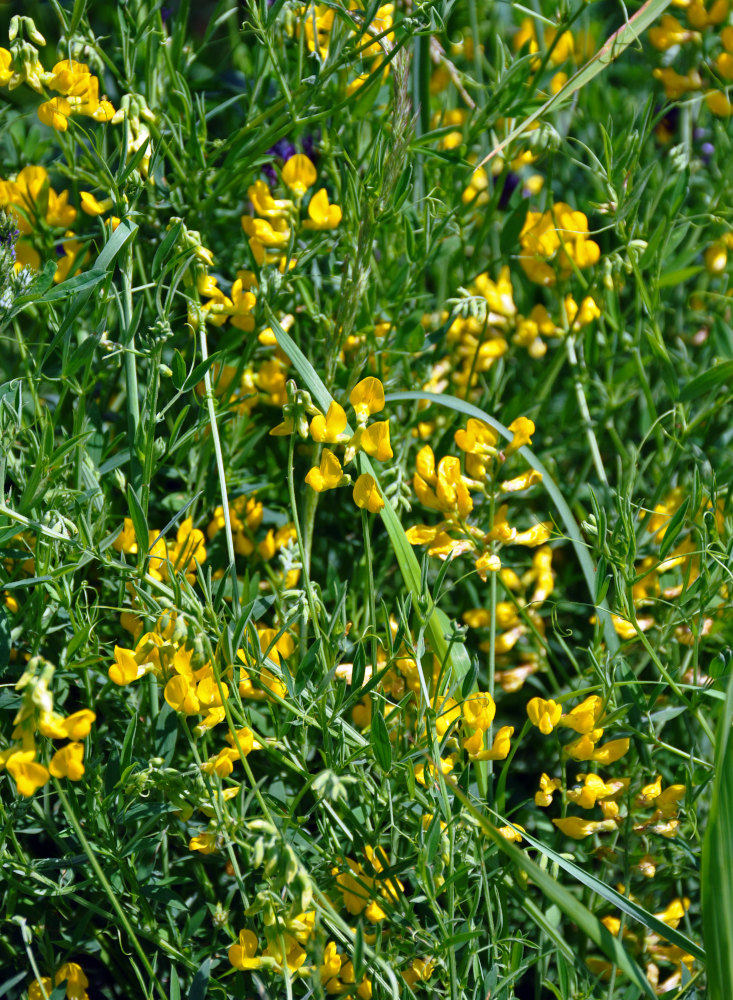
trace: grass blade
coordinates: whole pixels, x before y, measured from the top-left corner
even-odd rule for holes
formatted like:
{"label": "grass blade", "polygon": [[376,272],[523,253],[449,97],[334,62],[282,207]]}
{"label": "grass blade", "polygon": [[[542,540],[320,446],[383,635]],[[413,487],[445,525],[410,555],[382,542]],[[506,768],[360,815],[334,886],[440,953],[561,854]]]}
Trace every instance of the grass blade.
{"label": "grass blade", "polygon": [[728,1000],[733,994],[733,869],[731,862],[733,855],[733,741],[730,737],[733,718],[733,676],[728,685],[726,700],[718,722],[715,753],[715,775],[710,812],[703,844],[701,864],[701,884],[703,932],[707,956],[707,975],[710,1000]]}

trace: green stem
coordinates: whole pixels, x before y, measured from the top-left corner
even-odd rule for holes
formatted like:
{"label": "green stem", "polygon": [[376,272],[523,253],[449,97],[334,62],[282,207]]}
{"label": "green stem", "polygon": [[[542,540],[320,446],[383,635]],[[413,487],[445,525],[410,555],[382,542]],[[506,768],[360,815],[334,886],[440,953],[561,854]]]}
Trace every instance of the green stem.
{"label": "green stem", "polygon": [[[213,391],[211,382],[210,369],[207,369],[204,375],[205,395],[208,410],[211,433],[214,446],[221,493],[225,532],[232,588],[232,605],[239,614],[239,590],[232,530],[229,509],[225,469],[216,419]],[[205,321],[201,319],[199,325],[202,360],[208,360],[208,350],[205,326]]]}
{"label": "green stem", "polygon": [[[318,625],[317,613],[313,596],[309,570],[310,558],[310,552],[308,552],[308,560],[306,564],[306,551],[298,513],[294,484],[294,471],[293,466],[295,439],[294,432],[290,437],[287,472],[288,492],[296,535],[303,571],[303,580],[305,587],[309,610],[314,631],[317,635],[319,630]],[[315,505],[312,512],[313,519],[315,516]],[[312,538],[312,529],[307,537]],[[318,494],[309,488],[310,493]]]}
{"label": "green stem", "polygon": [[576,395],[594,465],[599,478],[604,485],[608,487],[608,481],[595,434],[583,385],[580,376],[580,368],[575,349],[575,343],[573,335],[568,333],[565,340],[567,356],[573,373],[573,378]]}
{"label": "green stem", "polygon": [[121,342],[124,349],[124,365],[126,389],[126,404],[128,424],[128,435],[130,450],[130,469],[132,486],[139,495],[142,473],[138,449],[139,445],[138,439],[140,419],[135,339],[132,327],[133,313],[132,291],[133,281],[133,246],[129,240],[121,255],[120,269],[122,278],[121,313]]}

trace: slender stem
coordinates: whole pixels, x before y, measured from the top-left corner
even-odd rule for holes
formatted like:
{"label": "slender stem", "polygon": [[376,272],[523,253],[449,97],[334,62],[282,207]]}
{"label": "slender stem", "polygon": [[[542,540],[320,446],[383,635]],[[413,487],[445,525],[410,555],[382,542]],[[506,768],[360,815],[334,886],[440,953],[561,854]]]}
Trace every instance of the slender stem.
{"label": "slender stem", "polygon": [[577,401],[583,421],[589,446],[597,473],[602,483],[607,486],[608,481],[595,434],[585,393],[580,376],[578,359],[576,354],[574,337],[569,332],[565,340],[567,356],[572,370]]}
{"label": "slender stem", "polygon": [[367,627],[371,633],[371,652],[372,668],[375,674],[377,671],[377,649],[376,626],[376,614],[374,582],[372,550],[368,515],[366,510],[361,510],[362,523],[367,569],[367,600],[368,618]]}
{"label": "slender stem", "polygon": [[134,331],[132,327],[133,313],[133,248],[130,240],[122,251],[120,267],[122,279],[121,312],[121,340],[124,350],[124,365],[126,389],[126,404],[128,423],[128,434],[130,450],[130,466],[132,487],[139,493],[142,476],[142,470],[139,455],[139,432],[140,416],[135,342]]}
{"label": "slender stem", "polygon": [[[310,561],[310,552],[308,552],[308,561],[306,565],[306,552],[298,511],[295,493],[293,463],[294,456],[295,436],[293,432],[290,436],[287,473],[288,490],[290,503],[303,570],[303,577],[309,609],[313,626],[314,632],[318,633],[318,625],[317,614],[310,579],[309,567]],[[309,489],[309,493],[313,493],[318,496],[317,492]],[[315,517],[315,507],[313,507],[312,516]],[[309,530],[309,538],[312,538],[312,530]]]}
{"label": "slender stem", "polygon": [[[229,509],[224,463],[220,440],[218,432],[210,372],[208,367],[204,375],[205,395],[208,410],[210,426],[215,453],[220,485],[226,542],[229,561],[229,568],[232,585],[232,597],[233,607],[239,610],[239,590],[232,530]],[[204,361],[208,358],[208,350],[205,326],[203,318],[199,323],[201,354]]]}

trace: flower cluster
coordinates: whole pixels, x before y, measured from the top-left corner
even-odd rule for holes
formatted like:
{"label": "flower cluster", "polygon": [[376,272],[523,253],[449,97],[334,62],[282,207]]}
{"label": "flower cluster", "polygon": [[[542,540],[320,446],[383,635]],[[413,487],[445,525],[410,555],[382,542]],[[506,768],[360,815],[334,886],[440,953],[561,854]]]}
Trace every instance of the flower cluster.
{"label": "flower cluster", "polygon": [[[295,154],[288,159],[282,168],[282,181],[295,197],[298,206],[288,199],[274,199],[265,180],[258,179],[248,189],[247,193],[255,215],[242,215],[241,221],[243,229],[248,238],[249,246],[256,264],[260,267],[267,263],[277,264],[282,271],[296,263],[293,259],[288,263],[289,249],[294,238],[293,227],[298,221],[300,208],[304,198],[317,179],[316,167],[305,154]],[[319,188],[310,198],[307,205],[308,218],[302,222],[303,229],[318,230],[330,230],[338,227],[342,216],[340,206],[329,203],[326,188]]]}
{"label": "flower cluster", "polygon": [[[149,529],[147,553],[147,572],[151,578],[162,582],[169,580],[176,574],[180,573],[192,584],[195,580],[198,567],[206,560],[205,537],[199,529],[195,529],[191,518],[186,518],[180,524],[177,530],[175,541],[170,542],[155,529]],[[113,546],[119,553],[138,555],[138,541],[131,518],[125,517],[122,530],[113,541]]]}
{"label": "flower cluster", "polygon": [[[686,500],[686,492],[676,486],[654,508],[643,515],[645,531],[650,538],[649,546],[657,550],[643,556],[635,565],[636,575],[630,590],[639,630],[646,632],[657,624],[657,617],[664,614],[669,602],[679,599],[697,580],[701,572],[701,565],[697,532],[707,511],[716,532],[723,538],[726,534],[722,500],[714,508],[709,500],[703,500],[698,511],[690,511],[686,524],[678,527],[673,545],[661,559],[658,549],[662,546],[672,518]],[[723,581],[710,605],[710,613],[703,618],[695,634],[688,625],[677,625],[674,630],[676,641],[691,647],[698,638],[703,638],[714,633],[716,620],[721,624],[729,601],[729,585]],[[625,640],[637,638],[637,628],[625,613],[621,612],[612,616],[615,631]],[[691,673],[686,677],[690,682],[695,682]]]}
{"label": "flower cluster", "polygon": [[538,284],[547,286],[556,284],[556,280],[568,278],[575,268],[588,268],[597,263],[600,257],[600,246],[590,238],[587,217],[583,212],[573,209],[563,201],[554,204],[550,210],[543,212],[528,211],[524,224],[519,236],[521,251],[519,257],[520,264],[530,280]]}
{"label": "flower cluster", "polygon": [[[724,90],[714,84],[733,80],[733,26],[723,26],[728,19],[729,7],[727,0],[713,0],[707,6],[700,0],[677,5],[687,24],[676,16],[668,13],[663,14],[658,23],[649,29],[648,37],[653,47],[667,55],[664,65],[654,69],[653,74],[663,85],[667,98],[675,100],[687,94],[704,90],[705,103],[710,111],[718,117],[730,117],[733,107]],[[700,53],[702,49],[708,62],[703,68],[710,78],[706,80],[700,71]],[[676,68],[670,64],[671,58],[678,60]]]}
{"label": "flower cluster", "polygon": [[[520,690],[529,676],[544,668],[546,662],[545,635],[545,620],[538,611],[554,590],[554,573],[552,567],[552,550],[549,545],[542,545],[534,551],[531,566],[520,575],[507,566],[502,566],[498,574],[499,581],[509,599],[497,601],[493,617],[495,632],[493,647],[496,668],[495,680],[506,693]],[[462,613],[464,623],[484,635],[491,629],[492,615],[488,608],[474,608]],[[479,650],[489,653],[492,648],[490,636],[479,643]]]}
{"label": "flower cluster", "polygon": [[[384,57],[394,42],[393,26],[394,4],[380,5],[373,13],[370,22],[366,23],[361,15],[361,11],[356,11],[359,27],[363,33],[359,51],[361,58],[369,61],[367,69],[349,82],[346,88],[347,95],[354,93],[369,79],[370,75],[378,72],[382,66],[385,76],[389,69],[389,64]],[[320,3],[310,3],[299,11],[301,19],[297,29],[305,34],[306,44],[310,52],[318,52],[322,60],[328,59],[335,18],[335,9]],[[350,10],[349,19],[354,26],[356,19]],[[353,36],[358,32],[353,26],[349,33]],[[376,39],[369,43],[368,36]]]}
{"label": "flower cluster", "polygon": [[[360,450],[378,461],[386,461],[394,457],[390,443],[389,420],[368,423],[370,416],[383,410],[385,405],[384,387],[379,379],[369,376],[354,386],[349,396],[357,421],[357,430],[352,434],[347,432],[347,418],[345,410],[336,400],[332,401],[326,414],[321,413],[308,399],[305,411],[313,415],[309,426],[303,415],[289,415],[289,407],[284,408],[285,420],[269,433],[276,436],[290,435],[297,430],[302,437],[310,436],[317,444],[339,444],[345,447],[344,465],[349,464]],[[321,454],[320,465],[311,467],[304,481],[318,493],[351,483],[350,477],[344,473],[341,461],[331,449],[325,447]],[[353,499],[358,507],[376,513],[383,508],[384,502],[373,476],[362,473],[354,484]]]}
{"label": "flower cluster", "polygon": [[[444,518],[436,525],[417,524],[408,530],[407,536],[412,545],[427,545],[429,555],[441,558],[469,553],[482,580],[501,569],[500,549],[508,545],[520,545],[532,548],[545,544],[550,536],[550,524],[536,523],[522,532],[508,523],[508,504],[502,503],[496,508],[496,501],[515,493],[524,491],[541,481],[541,475],[533,469],[511,479],[501,481],[498,477],[503,462],[524,445],[530,443],[535,428],[531,420],[520,416],[509,425],[514,439],[501,451],[498,446],[498,434],[488,424],[474,418],[469,419],[465,428],[455,432],[455,442],[464,454],[465,474],[458,456],[445,456],[437,464],[431,446],[425,445],[417,455],[413,487],[418,498],[425,507],[441,513]],[[486,530],[468,520],[474,509],[472,492],[479,493],[492,513],[490,528]]]}
{"label": "flower cluster", "polygon": [[[7,769],[15,782],[18,793],[29,798],[52,777],[79,781],[84,773],[84,747],[82,741],[89,733],[97,715],[89,709],[81,709],[65,717],[54,711],[54,697],[50,685],[55,669],[53,665],[36,657],[30,661],[15,689],[23,693],[21,705],[15,717],[10,746],[0,752],[0,770]],[[37,759],[40,749],[46,750],[45,742],[39,749],[38,736],[51,740],[70,740],[64,746],[54,751],[47,763],[40,763]]]}

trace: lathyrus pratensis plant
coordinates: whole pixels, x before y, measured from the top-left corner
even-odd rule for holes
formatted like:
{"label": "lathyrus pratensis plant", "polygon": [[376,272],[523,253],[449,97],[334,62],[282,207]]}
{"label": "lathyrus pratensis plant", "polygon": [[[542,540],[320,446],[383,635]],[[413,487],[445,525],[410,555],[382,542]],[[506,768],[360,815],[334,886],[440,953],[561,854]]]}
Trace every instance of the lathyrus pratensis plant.
{"label": "lathyrus pratensis plant", "polygon": [[[266,4],[53,3],[7,12],[8,48],[0,48],[0,318],[4,363],[0,399],[0,769],[5,926],[0,934],[0,994],[25,1000],[141,997],[579,997],[700,996],[708,969],[713,998],[720,979],[702,960],[699,863],[730,644],[730,494],[729,113],[730,12],[724,3],[648,6],[635,63],[619,53],[638,23],[592,3],[528,10],[477,4]],[[725,926],[725,900],[708,920]]]}

